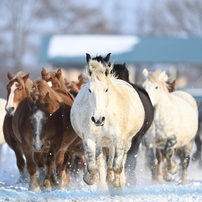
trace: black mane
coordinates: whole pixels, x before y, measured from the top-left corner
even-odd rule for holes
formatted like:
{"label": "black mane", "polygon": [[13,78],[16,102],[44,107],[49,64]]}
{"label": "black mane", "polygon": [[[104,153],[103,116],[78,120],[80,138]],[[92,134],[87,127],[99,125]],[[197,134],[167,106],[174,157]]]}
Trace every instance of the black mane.
{"label": "black mane", "polygon": [[114,66],[111,73],[113,74],[119,79],[126,80],[124,81],[130,82],[129,79],[129,72],[127,68],[126,67],[125,63],[123,64],[114,64]]}

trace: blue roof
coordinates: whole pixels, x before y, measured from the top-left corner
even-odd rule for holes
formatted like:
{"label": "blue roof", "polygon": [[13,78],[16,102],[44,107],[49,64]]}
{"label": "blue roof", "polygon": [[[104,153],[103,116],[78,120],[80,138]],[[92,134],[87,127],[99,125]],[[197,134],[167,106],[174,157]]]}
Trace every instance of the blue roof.
{"label": "blue roof", "polygon": [[[104,56],[108,53],[111,52],[111,56],[111,61],[115,61],[115,63],[130,63],[134,64],[139,63],[202,63],[202,38],[179,38],[157,37],[145,37],[129,36],[138,39],[138,42],[129,44],[131,48],[123,48],[123,51],[111,51],[111,47],[106,45],[109,43],[106,39],[106,44],[103,43],[103,46],[105,46],[107,53],[104,54],[98,49],[102,47],[97,45],[97,51],[98,55]],[[84,50],[82,54],[75,55],[77,54],[69,55],[61,54],[52,55],[51,58],[49,53],[51,44],[53,37],[58,35],[53,35],[49,36],[44,36],[42,39],[41,47],[39,55],[39,58],[41,62],[56,64],[86,64],[86,53]],[[76,43],[77,39],[84,37],[85,43],[90,43],[91,37],[97,37],[96,40],[99,41],[99,37],[103,35],[88,35],[88,38],[85,39],[85,35],[74,35],[71,42],[71,45],[66,44],[66,47],[69,51],[81,48],[84,44],[74,47],[72,44]],[[88,46],[84,45],[86,46],[87,53],[91,54],[92,57],[97,56],[92,54],[90,48],[88,52]],[[118,35],[105,35],[107,40],[107,36],[114,37]],[[68,38],[70,35],[62,35]],[[122,38],[127,37],[127,35],[123,35]],[[126,42],[130,43],[130,41]]]}

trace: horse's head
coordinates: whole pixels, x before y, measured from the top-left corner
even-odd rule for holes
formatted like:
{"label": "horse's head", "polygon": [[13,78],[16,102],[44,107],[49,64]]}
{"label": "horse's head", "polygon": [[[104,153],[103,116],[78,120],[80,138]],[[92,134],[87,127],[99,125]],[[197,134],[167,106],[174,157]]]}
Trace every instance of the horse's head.
{"label": "horse's head", "polygon": [[91,58],[90,54],[86,53],[86,60],[88,65],[89,63],[89,62],[93,60],[93,61],[97,61],[97,62],[102,64],[103,67],[105,67],[109,66],[109,62],[111,53],[108,53],[106,57],[98,56],[97,56],[93,58]]}
{"label": "horse's head", "polygon": [[31,90],[32,82],[29,78],[30,73],[23,76],[23,74],[22,72],[18,72],[14,77],[9,71],[7,75],[8,76],[9,82],[7,86],[7,102],[5,108],[8,116],[13,116],[20,102],[28,95]]}
{"label": "horse's head", "polygon": [[88,64],[87,69],[87,73],[89,77],[88,88],[89,100],[90,106],[91,104],[92,115],[91,119],[97,127],[98,126],[103,126],[105,122],[105,112],[108,105],[109,99],[109,91],[110,85],[111,83],[109,77],[112,75],[110,74],[112,67],[108,65],[109,57],[109,53],[104,59],[100,59],[100,57],[99,56],[99,60],[95,59],[91,59],[90,55],[88,53],[87,56],[87,62]]}
{"label": "horse's head", "polygon": [[145,77],[145,82],[144,80],[143,86],[148,93],[150,97],[151,101],[154,107],[155,105],[156,107],[156,103],[157,105],[160,99],[161,101],[163,94],[162,96],[162,92],[164,92],[168,94],[168,85],[166,82],[168,81],[168,77],[165,71],[148,72],[148,70],[146,69],[144,69],[143,72],[142,72]]}
{"label": "horse's head", "polygon": [[176,84],[176,80],[172,81],[174,82],[168,82],[167,80],[168,87],[168,91],[171,92],[175,91]]}
{"label": "horse's head", "polygon": [[50,98],[50,92],[48,91],[53,91],[49,86],[47,82],[43,80],[39,79],[38,79],[33,82],[32,92],[31,92],[29,97],[30,115],[29,117],[32,134],[33,135],[32,144],[36,152],[38,152],[42,150],[44,146],[44,135],[47,128],[48,122],[52,114],[50,114],[55,112],[50,110],[52,110],[51,105],[51,100],[55,98],[54,97]]}
{"label": "horse's head", "polygon": [[51,87],[55,88],[59,88],[64,87],[64,78],[62,76],[62,71],[63,70],[59,69],[55,72],[54,71],[46,72],[45,68],[42,68],[41,75],[42,79],[46,81],[49,85]]}
{"label": "horse's head", "polygon": [[113,68],[111,73],[115,75],[115,77],[118,77],[116,78],[121,79],[125,81],[130,82],[129,79],[129,72],[127,68],[126,67],[125,63],[123,64],[114,64]]}
{"label": "horse's head", "polygon": [[[44,145],[43,135],[45,130],[46,130],[48,121],[48,117],[47,113],[45,113],[42,109],[41,111],[41,106],[40,106],[38,101],[35,101],[31,103],[30,102],[31,110],[29,118],[30,127],[32,132],[32,143],[33,147],[36,152],[40,152],[43,149]],[[44,103],[44,108],[48,107],[45,104]]]}

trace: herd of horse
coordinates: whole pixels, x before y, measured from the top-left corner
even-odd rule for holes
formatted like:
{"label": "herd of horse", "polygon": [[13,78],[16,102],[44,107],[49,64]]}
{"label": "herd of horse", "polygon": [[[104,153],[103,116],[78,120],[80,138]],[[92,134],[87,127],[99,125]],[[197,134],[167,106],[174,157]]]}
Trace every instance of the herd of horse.
{"label": "herd of horse", "polygon": [[[80,75],[78,82],[70,82],[62,76],[62,70],[48,72],[42,67],[41,77],[33,81],[29,78],[30,74],[19,72],[14,76],[8,71],[7,100],[2,101],[3,110],[2,133],[6,143],[15,153],[17,166],[20,174],[19,182],[24,182],[28,183],[30,191],[37,192],[44,190],[59,189],[70,186],[72,177],[76,175],[75,170],[80,169],[83,173],[83,180],[89,185],[98,184],[99,189],[106,189],[118,191],[126,185],[127,180],[126,171],[135,179],[134,173],[136,168],[139,147],[141,143],[145,148],[148,165],[151,170],[151,177],[153,182],[172,181],[175,173],[179,171],[181,184],[187,183],[187,176],[190,157],[194,142],[196,142],[197,150],[192,159],[201,161],[201,120],[200,113],[201,109],[193,97],[184,91],[175,90],[175,82],[171,83],[165,71],[148,72],[147,68],[143,70],[144,81],[142,85],[130,83],[129,74],[126,64],[114,64],[110,62],[110,52],[106,57],[98,56],[93,58],[87,53],[85,73]],[[176,158],[180,158],[180,164],[177,163]]]}

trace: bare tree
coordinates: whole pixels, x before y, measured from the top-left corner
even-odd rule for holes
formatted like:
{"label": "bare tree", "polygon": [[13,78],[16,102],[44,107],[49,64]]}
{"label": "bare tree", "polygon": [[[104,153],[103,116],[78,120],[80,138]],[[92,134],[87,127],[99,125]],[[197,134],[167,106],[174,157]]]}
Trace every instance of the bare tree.
{"label": "bare tree", "polygon": [[185,0],[181,1],[169,0],[158,1],[158,3],[151,0],[149,6],[145,7],[141,7],[141,4],[136,8],[137,28],[135,32],[139,35],[153,35],[160,36],[158,35],[169,36],[202,36],[202,0]]}
{"label": "bare tree", "polygon": [[33,66],[36,65],[38,55],[37,51],[39,47],[40,37],[45,34],[60,34],[101,33],[112,33],[113,31],[108,27],[107,23],[98,8],[93,8],[85,4],[80,5],[73,0],[42,0],[44,1],[36,0],[0,0],[0,18],[5,20],[0,23],[0,35],[2,40],[0,40],[0,59],[2,59],[2,64],[6,67],[11,67],[16,72],[23,69],[28,63],[30,58],[34,62]]}

